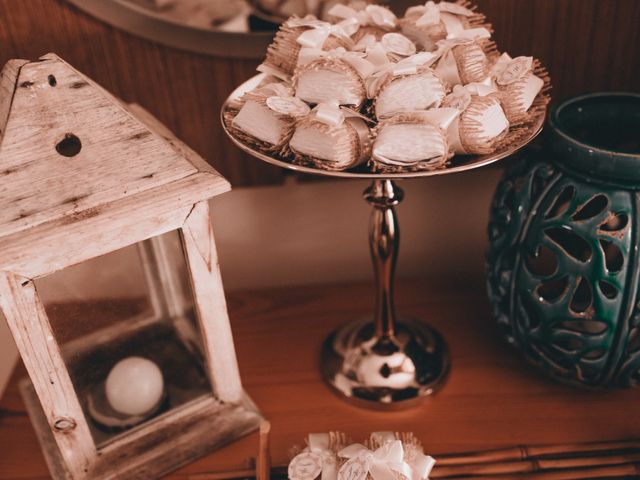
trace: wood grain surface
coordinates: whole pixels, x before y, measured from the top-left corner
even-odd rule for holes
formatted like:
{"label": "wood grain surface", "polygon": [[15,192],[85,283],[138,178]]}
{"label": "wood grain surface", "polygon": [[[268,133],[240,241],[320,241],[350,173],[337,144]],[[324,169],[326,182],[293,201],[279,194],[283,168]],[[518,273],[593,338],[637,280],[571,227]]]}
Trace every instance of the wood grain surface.
{"label": "wood grain surface", "polygon": [[[321,382],[317,363],[320,344],[331,330],[349,320],[368,314],[373,303],[373,291],[370,285],[342,285],[231,293],[228,300],[243,385],[271,424],[271,450],[275,466],[287,463],[289,448],[302,444],[306,433],[341,429],[355,439],[362,439],[368,432],[380,430],[414,431],[433,455],[450,452],[472,451],[509,446],[600,441],[640,437],[640,418],[633,412],[640,399],[640,390],[592,392],[571,388],[554,382],[527,365],[499,339],[490,316],[483,285],[467,282],[463,288],[414,281],[399,284],[397,301],[400,313],[427,321],[439,329],[449,344],[453,359],[451,375],[443,389],[418,408],[398,412],[377,412],[359,409],[335,397]],[[46,467],[16,387],[16,380],[26,372],[19,367],[0,405],[0,479],[39,479],[47,477]],[[257,432],[168,476],[173,480],[195,480],[203,473],[245,469],[259,449]]]}
{"label": "wood grain surface", "polygon": [[[7,124],[0,122],[3,133],[0,155],[2,186],[0,193],[0,236],[5,237],[53,221],[131,197],[151,189],[167,186],[200,171],[194,165],[161,136],[155,135],[139,120],[133,116],[114,98],[95,86],[86,76],[81,75],[58,57],[52,55],[35,62],[30,62],[20,67]],[[57,143],[70,136],[78,140],[78,150],[64,156],[56,151]]]}
{"label": "wood grain surface", "polygon": [[[256,61],[209,57],[165,47],[120,31],[88,16],[62,0],[0,0],[0,65],[13,58],[35,59],[48,52],[56,53],[125,101],[138,103],[155,115],[182,139],[210,162],[236,186],[275,183],[282,181],[283,171],[246,157],[226,139],[220,126],[219,113],[222,102],[237,85],[254,74]],[[476,0],[493,25],[498,46],[514,55],[534,55],[549,69],[554,89],[551,93],[556,100],[572,95],[597,90],[623,90],[640,91],[640,30],[636,27],[640,16],[640,1],[630,0]],[[416,0],[394,1],[400,10],[404,4],[421,3]]]}

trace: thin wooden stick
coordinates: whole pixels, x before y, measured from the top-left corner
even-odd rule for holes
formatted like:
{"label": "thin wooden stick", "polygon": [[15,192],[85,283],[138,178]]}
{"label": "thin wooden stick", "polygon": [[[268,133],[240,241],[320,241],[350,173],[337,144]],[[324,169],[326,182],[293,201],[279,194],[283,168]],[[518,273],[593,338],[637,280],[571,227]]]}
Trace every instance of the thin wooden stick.
{"label": "thin wooden stick", "polygon": [[[251,469],[246,469],[244,470],[240,470],[229,472],[213,472],[189,475],[187,480],[230,480],[251,479],[255,478],[256,471]],[[273,467],[270,472],[271,477],[277,479],[287,479],[287,467]]]}
{"label": "thin wooden stick", "polygon": [[436,465],[430,478],[446,478],[462,476],[474,476],[534,473],[552,470],[600,467],[640,462],[640,453],[624,455],[608,455],[571,457],[558,459],[532,459],[508,462],[501,462],[444,466]]}
{"label": "thin wooden stick", "polygon": [[230,472],[211,472],[198,474],[194,474],[187,476],[188,480],[227,480],[250,479],[255,477],[256,471],[255,469],[246,469],[244,470],[238,470]]}
{"label": "thin wooden stick", "polygon": [[256,467],[256,480],[270,480],[271,463],[270,458],[269,437],[271,426],[269,421],[266,420],[261,423],[259,433],[259,449]]}
{"label": "thin wooden stick", "polygon": [[491,476],[491,479],[502,480],[510,479],[525,480],[576,480],[602,478],[618,478],[628,476],[635,478],[640,474],[640,464],[636,463],[629,463],[620,465],[575,469],[570,469],[542,472],[515,476],[514,478],[513,474]]}
{"label": "thin wooden stick", "polygon": [[443,466],[473,464],[518,461],[535,458],[536,459],[553,456],[574,456],[588,453],[621,451],[633,449],[640,450],[640,440],[632,440],[582,443],[578,444],[567,444],[532,446],[520,446],[482,451],[437,455],[438,466]]}

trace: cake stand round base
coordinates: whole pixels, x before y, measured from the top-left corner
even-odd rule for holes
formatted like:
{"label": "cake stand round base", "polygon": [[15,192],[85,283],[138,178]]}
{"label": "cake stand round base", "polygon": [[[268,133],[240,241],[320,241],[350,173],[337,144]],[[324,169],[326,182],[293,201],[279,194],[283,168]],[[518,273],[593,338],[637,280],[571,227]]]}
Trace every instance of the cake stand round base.
{"label": "cake stand round base", "polygon": [[349,323],[332,333],[324,343],[321,356],[321,368],[324,381],[340,396],[361,406],[378,409],[406,408],[418,403],[433,393],[444,383],[449,369],[449,354],[445,343],[437,331],[425,324],[411,319],[403,319],[395,324],[395,334],[389,335],[377,336],[374,321],[356,321]]}

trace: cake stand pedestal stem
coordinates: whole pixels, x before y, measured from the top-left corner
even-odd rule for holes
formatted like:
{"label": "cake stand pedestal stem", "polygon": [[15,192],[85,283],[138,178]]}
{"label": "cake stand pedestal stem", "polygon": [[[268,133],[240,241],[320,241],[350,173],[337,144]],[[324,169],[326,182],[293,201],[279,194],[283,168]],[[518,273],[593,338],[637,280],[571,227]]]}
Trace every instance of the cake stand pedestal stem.
{"label": "cake stand pedestal stem", "polygon": [[384,409],[409,407],[430,395],[442,384],[448,372],[449,358],[446,346],[439,333],[424,323],[411,319],[396,319],[394,303],[394,278],[399,246],[399,228],[395,208],[403,198],[403,191],[390,179],[377,179],[364,191],[364,197],[373,208],[370,222],[369,241],[376,282],[376,302],[374,315],[350,322],[334,331],[325,342],[322,350],[321,367],[324,380],[340,397],[366,407]]}
{"label": "cake stand pedestal stem", "polygon": [[394,207],[402,201],[404,193],[393,181],[386,179],[382,180],[374,180],[364,193],[364,197],[373,208],[370,221],[369,239],[370,249],[377,284],[375,314],[374,318],[376,336],[380,338],[394,336],[395,332],[394,279],[400,240],[398,220]]}

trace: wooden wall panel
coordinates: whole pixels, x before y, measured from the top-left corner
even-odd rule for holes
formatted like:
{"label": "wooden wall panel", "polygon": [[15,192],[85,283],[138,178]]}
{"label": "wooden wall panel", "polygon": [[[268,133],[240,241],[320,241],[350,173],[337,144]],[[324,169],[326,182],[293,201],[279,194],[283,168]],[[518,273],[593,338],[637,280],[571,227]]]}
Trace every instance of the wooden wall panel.
{"label": "wooden wall panel", "polygon": [[[17,57],[34,59],[52,50],[128,102],[137,102],[164,122],[183,140],[208,160],[237,186],[280,182],[283,175],[280,170],[245,157],[223,136],[218,117],[221,104],[231,90],[255,71],[256,61],[215,58],[181,51],[155,44],[120,31],[88,16],[61,0],[0,0],[0,64]],[[476,0],[493,24],[498,45],[513,55],[530,54],[540,58],[551,74],[554,87],[553,96],[557,99],[588,91],[613,89],[640,91],[640,30],[636,27],[640,18],[640,0]],[[395,6],[417,3],[417,0],[394,0]]]}
{"label": "wooden wall panel", "polygon": [[509,51],[513,55],[532,55],[540,59],[550,72],[553,86],[552,95],[555,100],[581,93],[600,90],[617,90],[640,91],[640,30],[636,27],[640,19],[640,1],[636,0],[476,0],[481,9],[485,12],[495,28],[495,39],[501,49]]}

